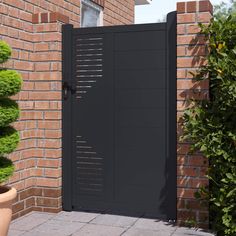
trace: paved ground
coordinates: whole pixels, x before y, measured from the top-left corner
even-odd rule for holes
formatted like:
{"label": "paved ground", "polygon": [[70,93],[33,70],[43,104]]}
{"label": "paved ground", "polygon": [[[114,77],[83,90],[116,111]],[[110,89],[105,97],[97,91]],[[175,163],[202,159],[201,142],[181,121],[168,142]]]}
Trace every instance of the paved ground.
{"label": "paved ground", "polygon": [[86,236],[149,236],[212,236],[213,234],[208,233],[198,230],[177,227],[161,221],[150,219],[138,218],[121,216],[101,214],[78,212],[63,212],[56,214],[33,212],[12,222],[10,229],[9,236]]}

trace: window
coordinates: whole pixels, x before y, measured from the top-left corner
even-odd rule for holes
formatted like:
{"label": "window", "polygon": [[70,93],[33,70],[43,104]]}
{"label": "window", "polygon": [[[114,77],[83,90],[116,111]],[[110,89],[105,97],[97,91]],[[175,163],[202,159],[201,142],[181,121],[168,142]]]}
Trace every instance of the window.
{"label": "window", "polygon": [[91,27],[102,26],[102,22],[103,16],[102,7],[101,7],[89,0],[81,0],[81,27]]}

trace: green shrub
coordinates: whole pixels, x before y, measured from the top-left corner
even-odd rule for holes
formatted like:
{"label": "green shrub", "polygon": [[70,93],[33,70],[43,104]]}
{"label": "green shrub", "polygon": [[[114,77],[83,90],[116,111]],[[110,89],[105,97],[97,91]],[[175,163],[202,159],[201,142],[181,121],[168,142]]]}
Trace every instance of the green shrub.
{"label": "green shrub", "polygon": [[14,171],[14,166],[11,160],[4,157],[0,157],[0,183],[2,183],[8,180],[9,177],[12,176],[12,175]]}
{"label": "green shrub", "polygon": [[6,42],[2,41],[0,41],[0,63],[4,63],[5,62],[10,58],[12,51],[10,47]]}
{"label": "green shrub", "polygon": [[20,91],[22,83],[22,80],[20,75],[18,72],[11,70],[0,70],[0,97],[6,97],[11,96],[16,94]]}
{"label": "green shrub", "polygon": [[209,160],[209,167],[207,175],[210,181],[209,188],[203,188],[195,195],[201,198],[207,198],[210,203],[210,223],[219,236],[236,236],[236,18],[229,17],[225,20],[213,20],[209,26],[202,26],[202,33],[209,38],[209,42],[210,52],[208,56],[208,65],[202,67],[196,77],[197,80],[209,80],[210,84],[210,99],[202,101],[194,101],[194,106],[185,112],[183,126],[184,134],[182,138],[193,143],[192,150],[200,150]]}
{"label": "green shrub", "polygon": [[3,156],[4,154],[8,154],[14,151],[16,148],[19,142],[19,133],[14,128],[9,126],[10,127],[7,127],[1,128],[0,141],[0,156]]}
{"label": "green shrub", "polygon": [[[5,156],[9,154],[15,150],[18,144],[20,139],[19,134],[14,128],[10,126],[10,123],[16,121],[19,116],[19,108],[16,102],[7,97],[14,95],[20,91],[22,83],[22,80],[20,74],[12,70],[0,69],[0,183],[4,182],[13,174],[14,168],[12,161]],[[11,49],[8,44],[0,40],[0,64],[6,62],[9,58],[11,54]]]}
{"label": "green shrub", "polygon": [[0,127],[4,127],[9,125],[8,124],[13,122],[17,120],[19,116],[19,109],[18,104],[14,101],[8,98],[2,98],[4,99],[0,99]]}

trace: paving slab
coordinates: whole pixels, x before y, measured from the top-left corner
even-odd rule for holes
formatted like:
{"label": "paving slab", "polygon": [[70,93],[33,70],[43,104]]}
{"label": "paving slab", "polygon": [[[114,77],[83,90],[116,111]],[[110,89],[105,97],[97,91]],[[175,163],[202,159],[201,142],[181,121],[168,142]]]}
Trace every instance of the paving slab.
{"label": "paving slab", "polygon": [[69,221],[73,221],[78,222],[87,223],[91,221],[101,214],[94,213],[80,212],[62,212],[60,213],[59,213],[52,219],[56,220],[65,221],[65,222]]}
{"label": "paving slab", "polygon": [[34,230],[27,232],[22,235],[23,236],[69,236],[67,235],[66,235],[62,233],[58,233],[57,235],[53,235],[49,232],[42,232]]}
{"label": "paving slab", "polygon": [[139,229],[144,229],[158,231],[168,231],[172,233],[176,230],[176,226],[173,226],[173,225],[166,222],[154,219],[147,219],[141,218],[139,219],[138,219],[136,223],[135,223],[133,227]]}
{"label": "paving slab", "polygon": [[213,236],[214,234],[208,232],[202,231],[204,230],[191,228],[179,227],[181,228],[177,228],[173,235],[174,236],[182,236],[180,235],[187,236]]}
{"label": "paving slab", "polygon": [[104,214],[97,216],[95,219],[90,222],[90,223],[94,224],[103,225],[111,226],[122,227],[129,227],[133,225],[138,219],[139,218],[125,216],[115,215],[105,214]]}
{"label": "paving slab", "polygon": [[17,230],[28,231],[46,222],[54,216],[54,214],[46,213],[44,213],[34,212],[22,217],[18,220],[17,220],[12,223],[11,222],[10,229],[13,230]]}
{"label": "paving slab", "polygon": [[56,235],[61,235],[65,236],[70,235],[77,231],[85,225],[85,223],[75,222],[64,222],[56,220],[52,219],[54,220],[49,220],[46,222],[34,228],[32,232],[33,232],[37,235],[36,233],[40,231],[41,235],[50,234],[51,236]]}
{"label": "paving slab", "polygon": [[10,229],[8,235],[9,236],[18,236],[22,235],[27,231],[22,231],[18,230]]}
{"label": "paving slab", "polygon": [[108,226],[102,225],[88,224],[85,226],[80,230],[72,235],[73,236],[120,236],[125,230],[125,228],[120,227]]}
{"label": "paving slab", "polygon": [[123,234],[121,235],[124,236],[172,236],[173,234],[172,232],[166,231],[156,231],[144,229],[131,228],[129,229]]}

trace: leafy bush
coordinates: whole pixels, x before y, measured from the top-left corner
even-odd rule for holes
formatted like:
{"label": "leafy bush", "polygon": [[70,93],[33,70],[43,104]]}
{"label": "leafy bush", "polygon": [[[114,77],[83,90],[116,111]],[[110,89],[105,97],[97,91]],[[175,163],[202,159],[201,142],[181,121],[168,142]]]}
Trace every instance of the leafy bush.
{"label": "leafy bush", "polygon": [[[7,97],[14,95],[19,92],[21,88],[22,80],[20,74],[12,70],[0,69],[0,183],[4,182],[13,174],[14,168],[12,161],[6,158],[6,155],[9,154],[15,150],[19,142],[19,134],[14,128],[10,126],[10,123],[16,121],[19,116],[19,108],[16,102]],[[9,58],[11,54],[11,49],[8,44],[0,40],[0,63],[6,62]]]}
{"label": "leafy bush", "polygon": [[5,155],[3,154],[8,154],[14,151],[16,148],[19,142],[19,135],[18,131],[17,131],[12,127],[4,127],[6,128],[1,128],[0,141],[0,156]]}
{"label": "leafy bush", "polygon": [[0,41],[0,63],[3,63],[7,61],[10,57],[12,52],[10,47],[6,42],[2,41]]}
{"label": "leafy bush", "polygon": [[0,183],[2,183],[6,181],[11,175],[12,177],[12,175],[14,171],[14,166],[11,160],[4,157],[0,157]]}
{"label": "leafy bush", "polygon": [[14,101],[8,98],[4,98],[0,99],[0,127],[4,127],[6,126],[10,123],[15,121],[19,116],[19,109],[18,104]]}
{"label": "leafy bush", "polygon": [[236,4],[235,0],[229,0],[229,2],[225,3],[227,2],[222,2],[218,5],[216,5],[214,11],[214,15],[216,19],[220,19],[224,20],[227,19],[228,16],[231,15],[234,17],[236,17]]}
{"label": "leafy bush", "polygon": [[11,96],[16,94],[20,91],[22,83],[22,80],[20,75],[18,72],[11,70],[0,70],[0,97],[6,97]]}
{"label": "leafy bush", "polygon": [[207,198],[210,202],[210,220],[213,228],[219,236],[227,235],[236,236],[236,18],[229,17],[225,20],[213,20],[209,26],[201,26],[203,34],[209,37],[209,44],[210,52],[208,56],[208,65],[201,67],[196,77],[197,80],[209,80],[210,84],[210,100],[194,101],[194,106],[186,111],[184,115],[184,121],[183,126],[184,134],[182,138],[193,143],[192,150],[200,150],[209,160],[209,167],[207,175],[210,181],[210,188],[203,188],[199,191],[201,198]]}

